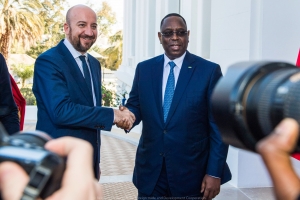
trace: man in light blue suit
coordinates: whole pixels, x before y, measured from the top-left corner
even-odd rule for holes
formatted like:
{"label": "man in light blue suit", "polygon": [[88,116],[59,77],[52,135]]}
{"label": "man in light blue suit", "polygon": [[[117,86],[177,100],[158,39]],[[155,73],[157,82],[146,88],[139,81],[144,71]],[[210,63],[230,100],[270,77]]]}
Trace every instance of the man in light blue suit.
{"label": "man in light blue suit", "polygon": [[133,112],[136,118],[135,125],[143,121],[143,128],[137,151],[133,178],[133,182],[138,190],[138,198],[143,199],[159,197],[159,199],[174,197],[186,199],[192,198],[201,199],[212,199],[220,192],[220,185],[231,179],[231,174],[226,161],[228,146],[223,143],[220,134],[212,116],[210,98],[212,91],[218,80],[222,75],[219,65],[192,54],[187,49],[189,38],[189,33],[184,18],[178,14],[172,13],[162,19],[158,37],[165,51],[164,54],[142,62],[137,65],[132,87],[126,107]]}
{"label": "man in light blue suit", "polygon": [[54,138],[65,136],[71,136],[83,139],[91,143],[94,149],[94,171],[95,177],[99,179],[100,145],[101,141],[100,134],[100,130],[110,131],[113,124],[117,124],[121,122],[124,127],[130,128],[135,119],[133,114],[129,112],[122,112],[116,109],[101,107],[101,69],[99,61],[86,52],[95,43],[97,36],[97,20],[96,13],[89,7],[82,5],[76,5],[68,10],[64,27],[66,38],[60,42],[57,46],[45,52],[38,57],[35,64],[33,87],[33,91],[36,97],[38,110],[38,116],[36,128],[49,134]]}

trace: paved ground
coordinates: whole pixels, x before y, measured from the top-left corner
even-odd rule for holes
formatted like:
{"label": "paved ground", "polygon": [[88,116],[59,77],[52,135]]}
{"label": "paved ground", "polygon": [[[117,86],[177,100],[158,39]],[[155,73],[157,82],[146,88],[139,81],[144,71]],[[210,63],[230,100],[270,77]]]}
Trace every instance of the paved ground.
{"label": "paved ground", "polygon": [[127,142],[117,139],[113,137],[102,135],[101,138],[101,159],[100,163],[101,169],[101,176],[100,181],[103,185],[104,191],[104,200],[131,200],[136,199],[137,195],[137,191],[135,186],[131,183],[135,157],[136,146]]}
{"label": "paved ground", "polygon": [[[137,142],[138,141],[135,137],[133,140],[129,140],[130,135],[113,129],[113,132],[102,132],[101,161],[101,165],[100,163],[102,173],[101,175],[100,182],[103,186],[104,190],[104,200],[137,200],[137,191],[131,181]],[[214,200],[274,200],[273,192],[273,188],[238,188],[232,187],[230,184],[226,184],[221,187],[221,192]],[[35,130],[35,122],[26,122],[24,130]]]}
{"label": "paved ground", "polygon": [[100,163],[101,171],[101,176],[108,176],[127,175],[131,175],[133,171],[134,163],[135,158],[136,146],[124,141],[111,137],[103,135],[101,137],[101,159]]}

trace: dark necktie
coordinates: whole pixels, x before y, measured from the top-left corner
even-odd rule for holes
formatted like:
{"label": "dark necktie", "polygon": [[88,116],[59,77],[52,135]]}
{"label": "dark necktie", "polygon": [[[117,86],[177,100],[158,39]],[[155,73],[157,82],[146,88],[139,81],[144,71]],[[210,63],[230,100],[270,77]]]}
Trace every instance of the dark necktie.
{"label": "dark necktie", "polygon": [[83,55],[79,56],[79,57],[82,62],[82,64],[84,75],[85,80],[89,89],[91,94],[92,94],[91,78],[89,71],[88,66],[86,62],[85,57],[86,56]]}
{"label": "dark necktie", "polygon": [[168,115],[168,114],[172,101],[174,93],[175,83],[174,71],[173,70],[176,65],[173,61],[170,61],[169,63],[170,67],[170,71],[167,82],[165,90],[164,99],[163,109],[164,115],[164,121],[165,123]]}

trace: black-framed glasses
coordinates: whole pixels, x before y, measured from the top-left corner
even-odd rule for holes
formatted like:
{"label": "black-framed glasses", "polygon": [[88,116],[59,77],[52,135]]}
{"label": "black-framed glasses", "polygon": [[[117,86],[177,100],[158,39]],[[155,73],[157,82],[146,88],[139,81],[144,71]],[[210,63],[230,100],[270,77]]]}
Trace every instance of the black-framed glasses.
{"label": "black-framed glasses", "polygon": [[172,37],[174,33],[179,37],[181,37],[185,36],[188,32],[189,31],[185,31],[181,30],[183,31],[171,31],[161,32],[162,36],[167,37],[165,38],[169,38]]}

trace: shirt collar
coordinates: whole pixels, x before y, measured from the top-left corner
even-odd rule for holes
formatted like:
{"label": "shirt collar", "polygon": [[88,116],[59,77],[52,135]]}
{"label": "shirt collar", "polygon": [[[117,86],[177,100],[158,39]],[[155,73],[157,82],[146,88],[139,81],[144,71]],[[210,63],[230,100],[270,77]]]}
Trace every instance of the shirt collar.
{"label": "shirt collar", "polygon": [[165,53],[164,56],[164,67],[167,67],[169,62],[172,61],[180,68],[178,69],[181,69],[184,58],[186,54],[186,51],[183,55],[178,58],[174,59],[175,60],[170,60],[166,55]]}
{"label": "shirt collar", "polygon": [[79,58],[79,56],[84,55],[85,55],[87,60],[88,55],[87,53],[83,54],[77,51],[69,41],[66,37],[64,40],[65,47],[66,46],[72,55],[74,59]]}

